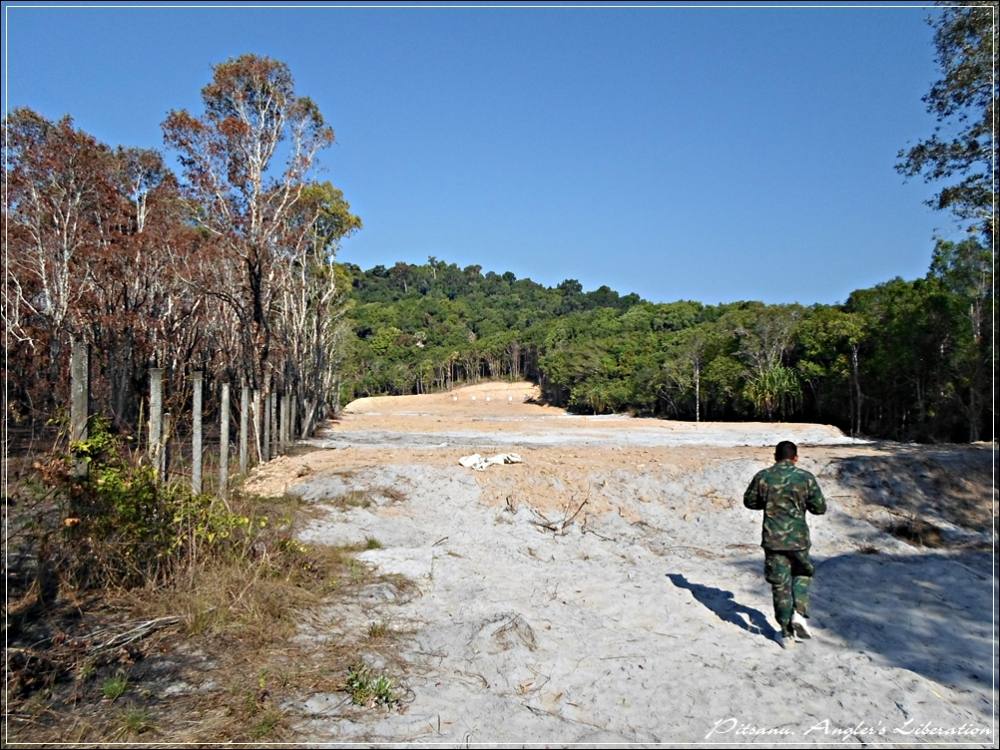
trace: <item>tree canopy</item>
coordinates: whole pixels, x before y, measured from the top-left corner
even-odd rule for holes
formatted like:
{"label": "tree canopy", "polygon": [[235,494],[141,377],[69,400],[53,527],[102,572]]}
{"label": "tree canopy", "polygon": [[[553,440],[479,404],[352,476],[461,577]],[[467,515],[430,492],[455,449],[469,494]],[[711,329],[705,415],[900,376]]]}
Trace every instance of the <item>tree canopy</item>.
{"label": "tree canopy", "polygon": [[946,247],[936,257],[926,277],[911,282],[898,279],[852,293],[844,305],[771,305],[750,301],[707,306],[693,301],[653,303],[603,287],[588,293],[572,278],[553,287],[472,266],[462,268],[431,257],[426,264],[397,263],[393,268],[344,266],[352,284],[350,321],[353,331],[343,373],[343,401],[364,395],[419,393],[492,378],[528,378],[539,383],[547,401],[583,413],[623,412],[683,419],[776,419],[830,422],[848,431],[911,440],[962,440],[987,430],[988,381],[969,376],[970,345],[962,335],[973,326],[966,303],[977,288],[970,273]]}
{"label": "tree canopy", "polygon": [[927,181],[952,181],[939,190],[929,203],[937,208],[951,210],[959,219],[973,222],[989,238],[993,236],[994,204],[996,190],[994,124],[996,49],[994,19],[995,3],[977,3],[961,5],[941,4],[943,8],[933,19],[936,59],[942,75],[924,98],[928,112],[934,115],[937,123],[932,135],[899,152],[898,171],[907,176],[923,175]]}

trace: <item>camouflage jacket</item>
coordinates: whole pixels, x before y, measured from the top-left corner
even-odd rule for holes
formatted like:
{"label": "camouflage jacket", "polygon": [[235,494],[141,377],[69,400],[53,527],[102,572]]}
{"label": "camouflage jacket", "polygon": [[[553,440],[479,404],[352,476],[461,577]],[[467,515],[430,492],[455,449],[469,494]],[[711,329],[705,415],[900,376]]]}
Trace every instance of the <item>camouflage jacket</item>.
{"label": "camouflage jacket", "polygon": [[744,506],[750,509],[764,511],[761,547],[772,550],[809,549],[810,537],[805,515],[807,510],[814,514],[823,514],[826,510],[826,502],[815,478],[810,472],[797,468],[791,461],[785,460],[759,472],[754,476],[744,495]]}

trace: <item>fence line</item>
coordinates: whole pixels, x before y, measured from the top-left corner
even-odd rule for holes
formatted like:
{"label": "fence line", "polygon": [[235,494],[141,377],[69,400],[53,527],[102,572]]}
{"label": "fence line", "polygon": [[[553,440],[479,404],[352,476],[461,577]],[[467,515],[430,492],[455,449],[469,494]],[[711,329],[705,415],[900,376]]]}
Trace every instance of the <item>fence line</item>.
{"label": "fence line", "polygon": [[193,494],[201,494],[202,490],[202,411],[203,375],[202,371],[194,371],[191,376],[193,392],[192,399],[192,459],[191,486]]}
{"label": "fence line", "polygon": [[[300,403],[298,393],[284,384],[280,391],[266,372],[263,391],[251,388],[247,376],[240,377],[239,429],[238,442],[240,475],[250,469],[250,437],[251,427],[259,464],[287,452],[296,440],[296,434],[303,440],[310,435],[317,410],[317,401],[307,395]],[[170,447],[172,434],[181,420],[164,409],[164,367],[150,367],[148,371],[149,378],[146,458],[162,482],[167,482],[170,469]],[[90,349],[88,343],[73,340],[70,349],[70,417],[69,438],[72,444],[88,439],[88,423],[90,416]],[[203,491],[204,434],[203,429],[204,373],[199,370],[189,374],[192,387],[191,418],[191,490],[198,495]],[[231,384],[220,382],[218,479],[216,491],[221,497],[227,497],[230,475]],[[73,462],[75,476],[86,477],[88,470],[87,462],[81,458]],[[140,423],[144,411],[140,403]]]}

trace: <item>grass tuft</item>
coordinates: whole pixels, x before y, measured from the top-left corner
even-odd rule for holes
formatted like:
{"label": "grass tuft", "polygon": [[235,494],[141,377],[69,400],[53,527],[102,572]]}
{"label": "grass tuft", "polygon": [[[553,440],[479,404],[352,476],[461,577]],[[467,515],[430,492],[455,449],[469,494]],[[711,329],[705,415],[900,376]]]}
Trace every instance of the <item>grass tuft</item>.
{"label": "grass tuft", "polygon": [[128,685],[128,680],[126,674],[119,672],[113,676],[106,679],[103,683],[101,689],[102,695],[107,699],[113,702],[119,698],[126,692]]}
{"label": "grass tuft", "polygon": [[156,728],[150,714],[146,709],[137,707],[129,707],[122,715],[119,722],[119,734],[131,737],[154,731]]}
{"label": "grass tuft", "polygon": [[349,669],[346,686],[353,703],[357,705],[372,708],[379,706],[394,707],[399,704],[399,699],[395,693],[391,679],[385,674],[375,674],[370,667],[362,662],[357,662]]}

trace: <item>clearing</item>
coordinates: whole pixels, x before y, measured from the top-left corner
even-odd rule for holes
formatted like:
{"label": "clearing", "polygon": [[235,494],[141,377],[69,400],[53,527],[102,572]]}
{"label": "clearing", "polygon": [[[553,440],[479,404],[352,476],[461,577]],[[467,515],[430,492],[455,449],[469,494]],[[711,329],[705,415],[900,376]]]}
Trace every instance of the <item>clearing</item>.
{"label": "clearing", "polygon": [[[309,641],[332,640],[376,625],[397,635],[398,657],[359,652],[373,670],[392,677],[399,703],[393,708],[359,709],[341,692],[290,697],[285,709],[301,716],[299,739],[317,742],[558,743],[743,741],[824,743],[853,737],[862,742],[956,742],[996,745],[992,445],[924,446],[851,440],[829,425],[764,423],[687,423],[620,417],[584,417],[535,403],[538,391],[529,383],[486,383],[435,395],[360,399],[310,442],[257,470],[246,489],[262,495],[296,494],[312,504],[316,515],[300,536],[307,541],[338,545],[377,540],[382,546],[357,555],[381,574],[404,576],[417,586],[403,597],[395,587],[372,587],[354,601],[314,613],[298,636]],[[816,474],[831,510],[810,520],[816,569],[812,600],[813,639],[786,652],[775,642],[769,586],[763,580],[759,513],[742,508],[742,493],[755,471],[770,464],[774,444],[783,438],[800,443],[800,466]],[[524,461],[480,471],[460,467],[459,457],[473,453],[517,453]]]}

